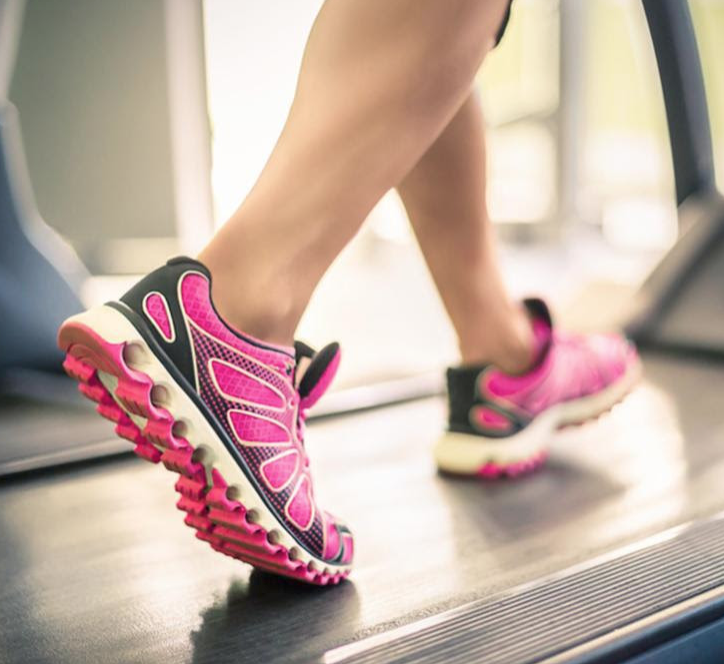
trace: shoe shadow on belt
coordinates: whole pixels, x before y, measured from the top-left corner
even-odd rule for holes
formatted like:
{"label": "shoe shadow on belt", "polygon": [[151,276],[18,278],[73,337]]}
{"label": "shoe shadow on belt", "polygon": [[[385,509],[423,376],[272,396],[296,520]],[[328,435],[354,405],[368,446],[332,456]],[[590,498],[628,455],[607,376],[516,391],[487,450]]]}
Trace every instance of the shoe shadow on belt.
{"label": "shoe shadow on belt", "polygon": [[352,582],[344,581],[340,585],[321,588],[254,569],[246,582],[240,579],[232,581],[226,593],[201,613],[201,626],[190,635],[193,649],[192,663],[197,664],[209,662],[271,662],[275,661],[294,662],[317,661],[326,650],[352,641],[358,624],[359,600],[357,590]]}

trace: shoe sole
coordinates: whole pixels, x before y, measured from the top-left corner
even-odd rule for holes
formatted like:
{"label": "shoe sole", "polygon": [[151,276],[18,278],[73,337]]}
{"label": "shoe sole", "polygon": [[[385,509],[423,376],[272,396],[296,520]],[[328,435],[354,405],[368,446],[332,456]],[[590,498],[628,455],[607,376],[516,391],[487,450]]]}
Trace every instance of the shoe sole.
{"label": "shoe sole", "polygon": [[638,358],[621,378],[598,393],[553,406],[538,416],[521,432],[507,438],[494,438],[481,435],[452,432],[446,432],[437,442],[434,448],[434,457],[440,471],[454,474],[475,475],[491,479],[506,477],[514,477],[532,472],[544,464],[548,454],[548,445],[553,434],[557,429],[578,425],[594,420],[609,411],[627,395],[638,381],[642,372]]}
{"label": "shoe sole", "polygon": [[67,373],[79,382],[79,392],[97,404],[96,411],[116,424],[115,432],[135,445],[134,452],[144,459],[163,466],[179,476],[174,486],[180,497],[176,506],[187,514],[183,523],[196,530],[196,538],[208,543],[214,550],[264,570],[316,585],[336,584],[349,575],[352,566],[331,564],[315,557],[298,544],[268,507],[199,409],[172,376],[128,319],[110,306],[100,306],[68,319],[60,328],[57,342],[66,355],[63,366]]}

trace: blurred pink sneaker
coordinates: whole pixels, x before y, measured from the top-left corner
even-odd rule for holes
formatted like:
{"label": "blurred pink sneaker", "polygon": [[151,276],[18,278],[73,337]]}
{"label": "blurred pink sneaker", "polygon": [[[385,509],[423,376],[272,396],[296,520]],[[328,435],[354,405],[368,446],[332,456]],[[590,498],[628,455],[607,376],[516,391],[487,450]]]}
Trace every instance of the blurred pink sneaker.
{"label": "blurred pink sneaker", "polygon": [[524,375],[505,374],[493,365],[450,368],[447,373],[449,405],[449,428],[437,443],[434,452],[438,467],[443,471],[487,477],[514,476],[534,469],[544,462],[553,432],[562,426],[582,423],[609,410],[629,392],[641,376],[641,364],[634,346],[622,336],[614,334],[574,335],[554,329],[548,307],[540,299],[530,299],[523,301],[531,318],[536,346],[534,366]]}
{"label": "blurred pink sneaker", "polygon": [[301,343],[292,348],[267,344],[231,328],[220,318],[211,301],[209,272],[199,261],[177,257],[144,278],[121,298],[68,319],[60,328],[58,342],[66,353],[65,370],[80,382],[80,392],[97,403],[98,413],[115,422],[117,434],[134,442],[136,454],[177,473],[178,508],[186,512],[185,523],[215,550],[271,572],[318,584],[336,584],[350,573],[354,542],[348,527],[318,506],[303,440],[305,412],[322,396],[336,373],[340,357],[338,344],[331,344],[318,353]]}

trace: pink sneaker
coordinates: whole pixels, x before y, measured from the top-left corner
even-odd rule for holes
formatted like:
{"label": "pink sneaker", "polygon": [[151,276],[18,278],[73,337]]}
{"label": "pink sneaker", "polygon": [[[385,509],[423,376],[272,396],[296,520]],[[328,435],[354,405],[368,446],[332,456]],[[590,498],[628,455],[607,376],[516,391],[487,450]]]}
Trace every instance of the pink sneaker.
{"label": "pink sneaker", "polygon": [[80,382],[79,391],[97,403],[98,413],[116,422],[116,433],[134,443],[136,454],[177,473],[178,508],[186,512],[185,523],[215,550],[266,570],[317,584],[336,584],[350,573],[354,539],[346,526],[317,505],[303,440],[305,412],[322,396],[335,374],[340,356],[338,344],[332,344],[317,353],[299,342],[295,349],[267,344],[236,331],[222,321],[210,298],[210,273],[201,263],[187,258],[175,258],[143,279],[120,299],[67,319],[60,328],[58,342],[67,355],[63,367]]}
{"label": "pink sneaker", "polygon": [[475,474],[485,477],[514,476],[534,469],[543,463],[553,431],[565,425],[582,423],[607,411],[629,392],[640,376],[641,366],[635,347],[618,334],[574,335],[554,330],[547,304],[537,299],[527,299],[524,303],[531,317],[536,344],[536,358],[533,368],[523,375],[507,375],[492,365],[452,368],[448,369],[449,423],[448,430],[437,443],[434,451],[437,464],[441,470],[461,474]]}

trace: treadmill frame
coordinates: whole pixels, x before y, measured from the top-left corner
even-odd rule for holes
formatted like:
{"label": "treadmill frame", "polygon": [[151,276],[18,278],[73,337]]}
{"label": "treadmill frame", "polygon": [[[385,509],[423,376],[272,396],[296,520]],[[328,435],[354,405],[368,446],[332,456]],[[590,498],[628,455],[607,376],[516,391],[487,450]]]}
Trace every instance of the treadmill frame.
{"label": "treadmill frame", "polygon": [[637,296],[634,312],[626,327],[626,332],[641,346],[682,354],[724,357],[724,333],[721,343],[714,346],[706,346],[683,339],[663,340],[658,335],[662,322],[711,252],[724,249],[724,199],[716,187],[712,144],[706,94],[694,27],[686,0],[641,0],[655,53],[664,99],[676,187],[680,237],[644,282]]}

